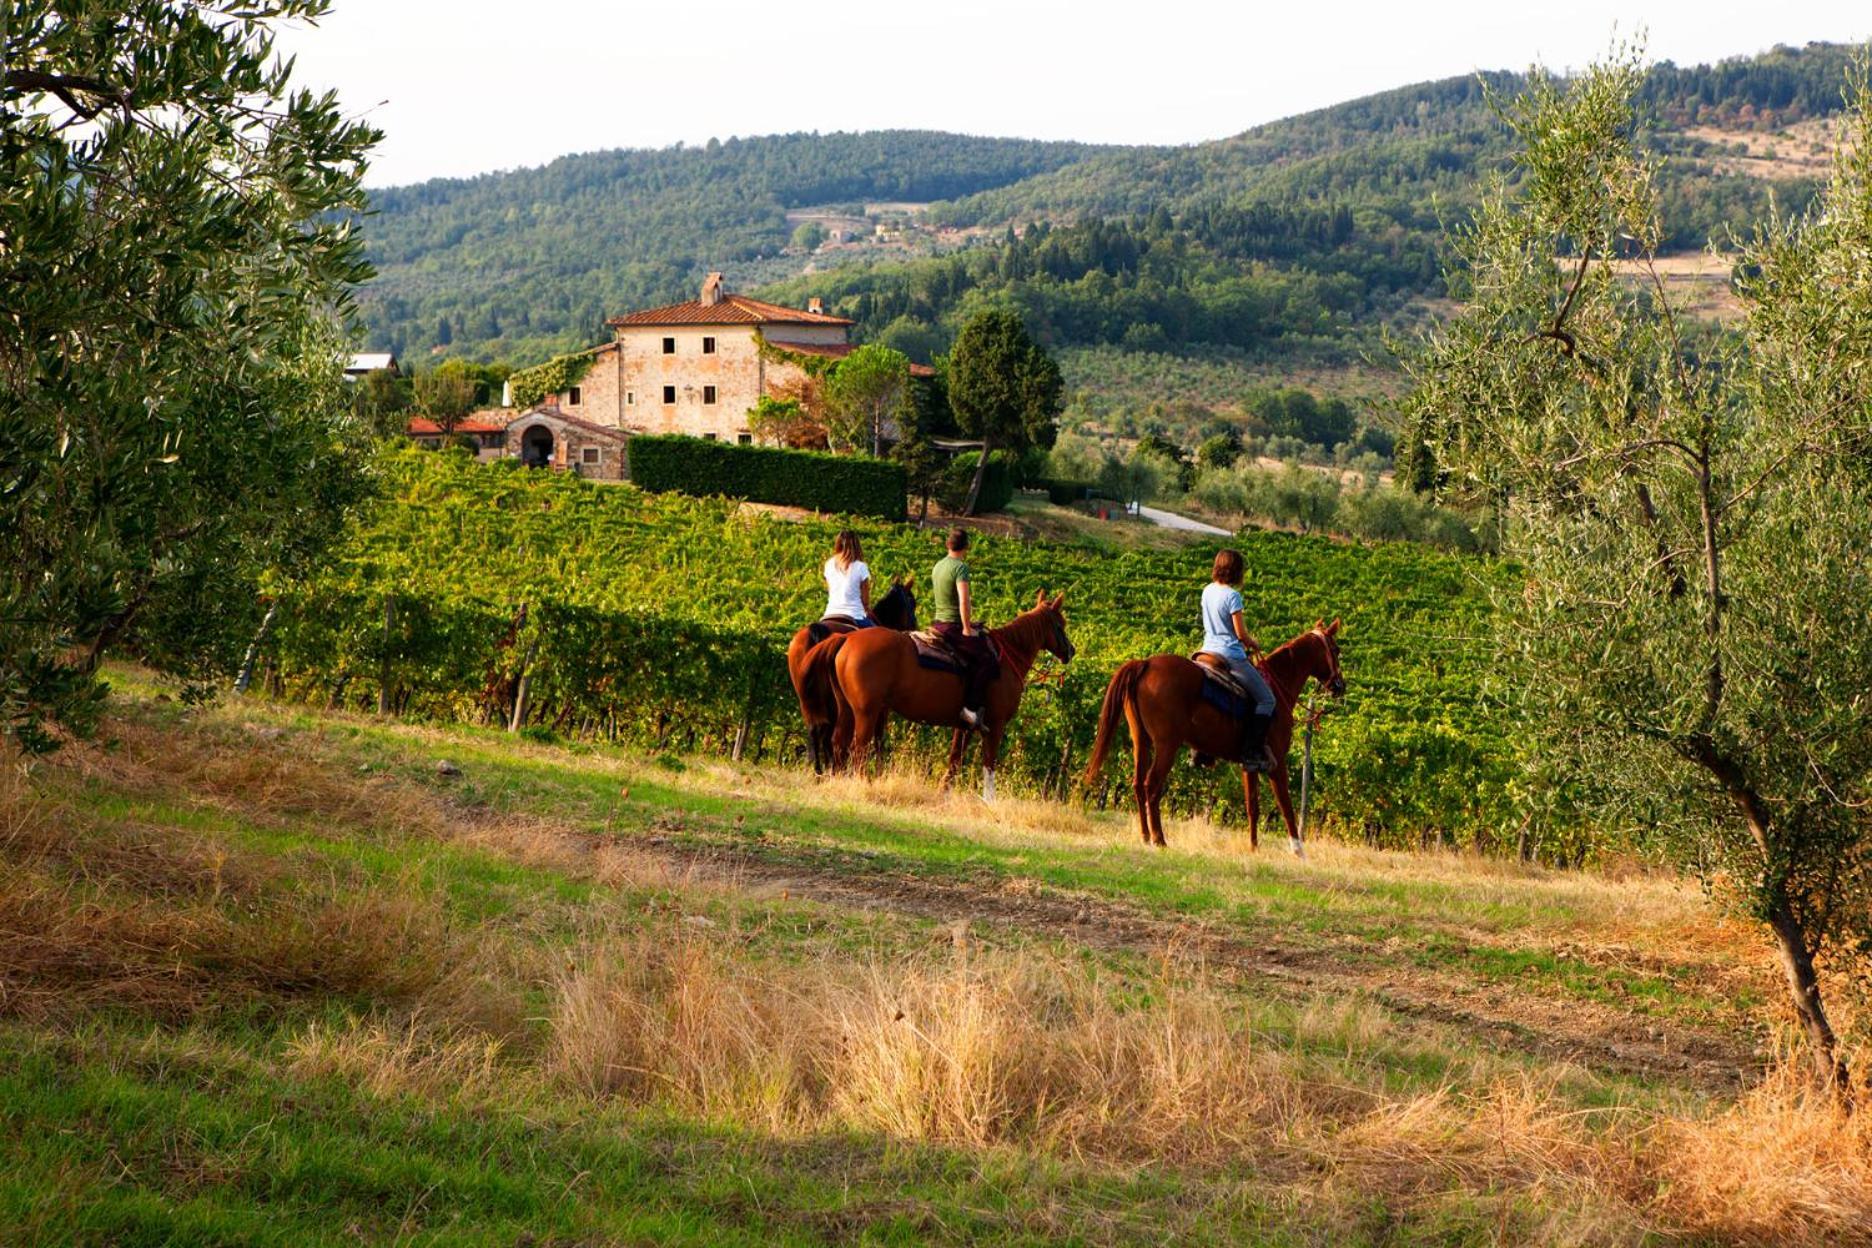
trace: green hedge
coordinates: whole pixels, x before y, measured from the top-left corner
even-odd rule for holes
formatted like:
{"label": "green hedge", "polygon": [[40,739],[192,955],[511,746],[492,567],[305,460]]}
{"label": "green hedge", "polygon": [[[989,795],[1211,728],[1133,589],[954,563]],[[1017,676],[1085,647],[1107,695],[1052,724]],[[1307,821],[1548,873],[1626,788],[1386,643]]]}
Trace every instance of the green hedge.
{"label": "green hedge", "polygon": [[718,495],[760,502],[901,520],[906,512],[907,477],[901,465],[877,459],[728,444],[690,436],[634,436],[628,444],[629,478],[642,489],[702,496]]}
{"label": "green hedge", "polygon": [[1057,505],[1068,505],[1091,497],[1096,487],[1092,482],[1075,481],[1052,478],[1043,478],[1038,482],[1046,491],[1050,502]]}

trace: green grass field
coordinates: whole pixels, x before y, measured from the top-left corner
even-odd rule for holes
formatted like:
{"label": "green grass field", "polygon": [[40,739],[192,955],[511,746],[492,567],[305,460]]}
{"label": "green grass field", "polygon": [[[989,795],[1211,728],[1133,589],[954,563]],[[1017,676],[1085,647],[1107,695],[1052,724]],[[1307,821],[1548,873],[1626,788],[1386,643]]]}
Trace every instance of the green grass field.
{"label": "green grass field", "polygon": [[1872,1154],[1865,1127],[1803,1101],[1781,1068],[1772,966],[1755,932],[1714,919],[1694,889],[1666,876],[1562,873],[1460,855],[1404,855],[1318,842],[1308,860],[1248,851],[1239,829],[1176,823],[1167,853],[1143,849],[1122,814],[936,793],[917,775],[819,783],[800,771],[521,741],[495,732],[417,727],[254,700],[189,710],[136,671],[122,670],[104,740],[70,747],[0,787],[0,1241],[28,1243],[1365,1244],[1865,1242],[1872,1215]]}

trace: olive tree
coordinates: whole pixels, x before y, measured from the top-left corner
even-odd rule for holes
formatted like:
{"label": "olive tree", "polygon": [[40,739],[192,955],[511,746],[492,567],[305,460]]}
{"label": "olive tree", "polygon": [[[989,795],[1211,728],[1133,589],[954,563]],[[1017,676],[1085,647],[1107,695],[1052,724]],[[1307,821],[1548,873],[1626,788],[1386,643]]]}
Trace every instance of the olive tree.
{"label": "olive tree", "polygon": [[1862,973],[1872,927],[1872,331],[1872,96],[1858,73],[1831,184],[1806,214],[1768,222],[1741,245],[1735,283],[1747,320],[1719,335],[1687,322],[1654,264],[1661,238],[1653,164],[1638,147],[1632,102],[1643,72],[1637,58],[1624,53],[1567,84],[1536,73],[1523,97],[1497,106],[1520,140],[1518,177],[1498,179],[1457,241],[1454,280],[1466,306],[1409,361],[1415,389],[1406,406],[1412,434],[1436,459],[1421,478],[1502,505],[1505,547],[1523,573],[1498,610],[1504,669],[1546,757],[1559,759],[1604,834],[1621,831],[1702,871],[1715,894],[1766,924],[1776,945],[1795,1014],[1821,1081],[1844,1096],[1850,1089],[1846,1061],[1823,1002],[1822,981]]}
{"label": "olive tree", "polygon": [[322,0],[69,0],[8,6],[0,24],[0,547],[0,730],[30,749],[55,744],[55,725],[82,731],[100,706],[94,667],[106,650],[133,636],[145,658],[198,677],[222,667],[252,623],[261,574],[311,561],[362,489],[361,428],[341,375],[348,288],[369,274],[352,220],[365,206],[359,178],[376,132],[343,117],[334,98],[290,89],[291,65],[273,54],[272,28],[321,16]]}

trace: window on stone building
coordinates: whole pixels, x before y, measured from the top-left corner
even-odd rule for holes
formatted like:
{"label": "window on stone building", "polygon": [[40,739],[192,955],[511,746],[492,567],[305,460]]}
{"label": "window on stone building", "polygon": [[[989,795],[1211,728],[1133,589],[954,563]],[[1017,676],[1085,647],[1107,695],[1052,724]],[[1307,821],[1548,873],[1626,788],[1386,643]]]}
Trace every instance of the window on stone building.
{"label": "window on stone building", "polygon": [[601,463],[601,448],[593,447],[586,447],[581,450],[581,462],[586,465],[597,465]]}
{"label": "window on stone building", "polygon": [[634,392],[626,391],[625,400],[626,405],[634,405]]}
{"label": "window on stone building", "polygon": [[702,436],[704,440],[713,442],[718,440],[718,434],[712,433],[704,433]]}
{"label": "window on stone building", "polygon": [[662,341],[662,348],[663,354],[672,354],[676,353],[676,339],[673,337],[664,337]]}
{"label": "window on stone building", "polygon": [[577,406],[581,404],[581,387],[574,386],[569,388],[568,393],[568,406]]}
{"label": "window on stone building", "polygon": [[744,432],[737,435],[737,442],[741,445],[751,445],[753,440],[751,433]]}
{"label": "window on stone building", "polygon": [[667,405],[676,403],[676,387],[673,385],[664,385],[663,392],[662,402]]}
{"label": "window on stone building", "polygon": [[702,354],[712,354],[716,353],[716,339],[712,336],[705,336],[702,340]]}
{"label": "window on stone building", "polygon": [[703,404],[710,405],[717,403],[717,388],[713,385],[705,385],[703,388]]}

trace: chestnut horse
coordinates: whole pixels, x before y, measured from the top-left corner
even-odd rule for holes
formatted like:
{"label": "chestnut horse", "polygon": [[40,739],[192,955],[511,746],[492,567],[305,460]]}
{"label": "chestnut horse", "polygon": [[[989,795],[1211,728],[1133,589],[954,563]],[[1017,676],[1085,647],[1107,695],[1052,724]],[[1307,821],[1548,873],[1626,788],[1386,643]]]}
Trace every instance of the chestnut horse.
{"label": "chestnut horse", "polygon": [[[1240,723],[1201,697],[1204,674],[1196,662],[1176,654],[1160,654],[1145,660],[1132,660],[1118,667],[1105,692],[1093,753],[1083,782],[1094,785],[1105,762],[1118,718],[1122,714],[1129,725],[1134,751],[1134,791],[1144,843],[1161,847],[1165,844],[1160,811],[1168,774],[1184,745],[1215,758],[1233,758],[1239,751]],[[1303,853],[1288,787],[1287,754],[1292,741],[1294,709],[1309,678],[1318,681],[1337,697],[1345,693],[1337,640],[1340,623],[1336,618],[1330,625],[1322,623],[1266,655],[1261,667],[1278,702],[1265,742],[1277,763],[1268,776],[1295,855]],[[1258,848],[1258,776],[1242,769],[1252,846]]]}
{"label": "chestnut horse", "polygon": [[[968,742],[960,715],[965,691],[963,678],[953,673],[928,669],[918,663],[914,643],[902,634],[875,629],[833,636],[814,648],[808,659],[809,673],[819,666],[831,666],[839,716],[834,741],[835,762],[861,771],[892,712],[914,722],[955,728],[944,786],[953,780]],[[1018,710],[1028,674],[1041,651],[1050,652],[1063,662],[1071,661],[1076,651],[1067,635],[1062,594],[1049,599],[1043,590],[1032,607],[1005,626],[986,630],[1001,654],[1000,674],[987,686],[982,726],[983,798],[992,802],[995,790],[994,771],[1007,726]]]}
{"label": "chestnut horse", "polygon": [[[831,745],[837,714],[829,672],[810,689],[806,681],[806,658],[812,647],[829,636],[854,630],[845,625],[819,622],[799,629],[790,642],[785,654],[789,675],[799,701],[807,729],[809,751],[815,772],[823,773],[831,761]],[[900,632],[909,632],[917,627],[916,602],[907,580],[899,579],[872,609],[872,618],[878,626]]]}

